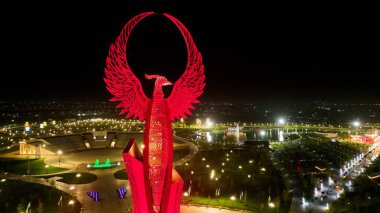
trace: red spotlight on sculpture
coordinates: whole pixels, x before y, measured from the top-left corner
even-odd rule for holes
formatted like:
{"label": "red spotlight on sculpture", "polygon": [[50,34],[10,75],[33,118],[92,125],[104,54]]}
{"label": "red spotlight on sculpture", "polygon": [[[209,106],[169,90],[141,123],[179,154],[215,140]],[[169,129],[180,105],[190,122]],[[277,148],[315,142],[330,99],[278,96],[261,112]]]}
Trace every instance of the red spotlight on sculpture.
{"label": "red spotlight on sculpture", "polygon": [[172,85],[164,76],[156,75],[144,75],[148,79],[156,80],[152,98],[150,100],[144,93],[140,82],[129,67],[126,56],[126,48],[129,36],[133,29],[141,20],[150,15],[154,12],[145,12],[134,17],[126,24],[116,41],[111,45],[107,59],[105,71],[106,77],[104,78],[108,91],[115,96],[109,101],[117,101],[121,103],[116,106],[122,109],[120,114],[126,113],[126,119],[131,117],[141,120],[145,120],[144,139],[144,148],[142,153],[136,145],[134,140],[130,141],[123,153],[124,160],[131,187],[133,200],[133,212],[148,212],[179,213],[183,182],[179,174],[172,168],[173,160],[173,146],[171,121],[192,114],[189,110],[194,108],[192,104],[199,103],[197,99],[203,92],[205,84],[204,68],[201,55],[198,51],[188,30],[179,20],[168,14],[162,14],[177,26],[185,40],[188,58],[185,72],[175,83],[172,92],[168,98],[164,97],[162,87]]}

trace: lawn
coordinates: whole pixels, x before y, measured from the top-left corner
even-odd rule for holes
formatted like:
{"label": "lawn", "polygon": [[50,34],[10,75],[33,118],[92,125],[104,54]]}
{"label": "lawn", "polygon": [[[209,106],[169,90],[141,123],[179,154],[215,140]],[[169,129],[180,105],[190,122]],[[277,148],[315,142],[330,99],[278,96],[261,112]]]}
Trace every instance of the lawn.
{"label": "lawn", "polygon": [[19,146],[14,146],[10,147],[10,149],[4,148],[6,149],[0,150],[0,154],[5,154],[17,151],[19,150]]}
{"label": "lawn", "polygon": [[[0,148],[6,147],[11,145],[13,143],[7,140],[1,140],[0,138]],[[0,135],[1,137],[1,133]]]}
{"label": "lawn", "polygon": [[[67,194],[54,188],[38,184],[28,183],[20,181],[11,180],[7,180],[0,183],[0,212],[24,212],[27,207],[28,203],[31,202],[31,212],[38,212],[39,207],[42,210],[39,212],[56,212],[75,213],[80,212],[81,207],[78,201],[75,202],[74,205],[68,205],[68,201],[74,198]],[[57,204],[62,195],[62,211],[59,210],[59,206]]]}
{"label": "lawn", "polygon": [[[247,200],[246,202],[243,200],[238,199],[240,198],[235,198],[237,199],[232,201],[230,197],[222,197],[210,199],[205,197],[193,196],[189,196],[191,197],[183,197],[183,201],[182,202],[183,204],[190,203],[195,203],[197,204],[223,208],[227,207],[233,209],[241,209],[254,211],[259,212],[260,208],[260,204],[252,200]],[[267,206],[263,204],[263,211]]]}
{"label": "lawn", "polygon": [[179,160],[189,154],[190,150],[187,146],[186,148],[182,148],[176,149],[174,151],[173,158],[173,162],[175,162]]}
{"label": "lawn", "polygon": [[[66,170],[67,169],[50,166],[47,167],[42,158],[36,159],[18,159],[0,158],[0,170],[7,172],[23,175],[24,174],[36,175],[43,174],[48,174],[62,172]],[[30,171],[28,174],[28,166]]]}
{"label": "lawn", "polygon": [[[89,173],[85,173],[81,172],[83,173],[64,173],[56,175],[44,176],[44,178],[58,177],[62,177],[63,178],[57,181],[59,181],[68,184],[85,184],[90,183],[96,180],[97,180],[97,176],[93,174]],[[80,177],[77,177],[77,174],[80,174]]]}
{"label": "lawn", "polygon": [[115,179],[128,180],[128,179],[125,169],[121,169],[123,170],[120,170],[114,173],[114,175]]}
{"label": "lawn", "polygon": [[[206,201],[209,205],[224,206],[234,208],[246,209],[254,211],[261,207],[258,203],[267,203],[269,195],[274,203],[275,201],[281,204],[279,211],[286,211],[288,208],[289,195],[280,171],[273,166],[268,151],[262,150],[258,151],[242,149],[212,149],[200,150],[192,160],[186,164],[177,167],[177,170],[181,175],[184,180],[184,191],[191,191],[191,195],[188,201],[191,203],[205,204]],[[236,202],[231,202],[230,196],[236,196]],[[246,203],[238,201],[241,194],[243,200],[247,200]]]}

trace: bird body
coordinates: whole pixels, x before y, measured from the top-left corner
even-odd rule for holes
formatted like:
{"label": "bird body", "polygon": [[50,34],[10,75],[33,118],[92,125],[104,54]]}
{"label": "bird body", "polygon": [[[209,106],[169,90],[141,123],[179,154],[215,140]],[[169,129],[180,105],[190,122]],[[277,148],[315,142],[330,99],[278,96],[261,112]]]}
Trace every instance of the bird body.
{"label": "bird body", "polygon": [[151,79],[156,79],[152,99],[148,105],[148,109],[146,117],[147,118],[144,130],[144,144],[143,161],[147,162],[144,166],[144,177],[150,187],[147,188],[147,193],[152,194],[153,206],[153,212],[160,212],[161,201],[165,191],[164,189],[171,186],[169,185],[172,175],[173,146],[172,141],[172,129],[169,110],[167,102],[162,91],[162,86],[172,85],[165,77],[155,75],[153,76],[146,75],[146,78]]}

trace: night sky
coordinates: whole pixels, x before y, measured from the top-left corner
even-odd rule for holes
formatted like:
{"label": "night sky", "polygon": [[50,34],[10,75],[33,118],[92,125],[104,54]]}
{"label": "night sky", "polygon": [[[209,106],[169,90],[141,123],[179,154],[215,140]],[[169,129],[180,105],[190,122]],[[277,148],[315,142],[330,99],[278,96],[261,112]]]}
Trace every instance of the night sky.
{"label": "night sky", "polygon": [[[166,12],[173,15],[185,24],[193,36],[194,40],[204,59],[207,86],[201,100],[206,101],[216,101],[285,102],[323,100],[342,102],[380,102],[379,68],[378,21],[370,7],[338,5],[247,5],[233,1],[210,1],[211,6],[205,6],[205,1],[180,1],[176,4],[172,1],[143,1],[146,3],[132,3],[124,0],[122,5],[117,3],[79,5],[75,4],[59,5],[38,5],[34,2],[29,5],[14,5],[3,8],[12,15],[1,14],[1,65],[1,69],[0,100],[93,100],[100,101],[109,99],[111,95],[107,92],[103,81],[105,61],[110,44],[114,41],[127,21],[141,12],[149,11]],[[144,73],[166,75],[173,83],[183,73],[187,60],[185,44],[179,32],[169,20],[159,16],[152,16],[143,20],[135,29],[131,36],[128,46],[128,60],[135,73],[141,80],[149,97],[153,83],[142,78]]]}

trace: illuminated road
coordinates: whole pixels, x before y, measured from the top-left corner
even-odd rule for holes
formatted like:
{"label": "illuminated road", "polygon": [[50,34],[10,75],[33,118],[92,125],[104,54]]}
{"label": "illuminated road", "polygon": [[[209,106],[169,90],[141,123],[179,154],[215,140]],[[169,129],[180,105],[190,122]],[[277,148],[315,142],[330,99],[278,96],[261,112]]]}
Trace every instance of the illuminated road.
{"label": "illuminated road", "polygon": [[[330,179],[337,180],[337,184],[331,181],[323,182],[321,184],[318,188],[315,188],[315,192],[314,197],[318,197],[310,202],[303,202],[303,198],[294,196],[290,210],[290,212],[310,212],[308,211],[317,212],[324,212],[329,209],[328,203],[329,205],[340,197],[340,193],[336,188],[336,186],[346,186],[349,190],[353,190],[350,185],[353,184],[353,180],[360,174],[363,168],[370,162],[374,160],[379,155],[380,150],[379,141],[371,146],[366,154],[360,155],[350,161],[350,165],[336,170],[335,175]],[[344,179],[340,172],[342,169],[342,173],[346,172]]]}

